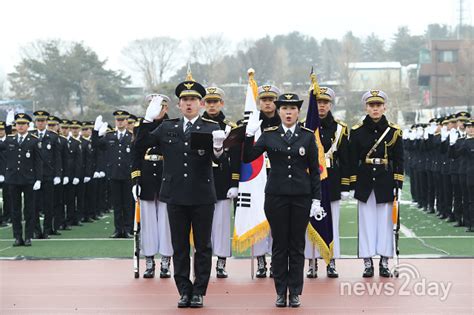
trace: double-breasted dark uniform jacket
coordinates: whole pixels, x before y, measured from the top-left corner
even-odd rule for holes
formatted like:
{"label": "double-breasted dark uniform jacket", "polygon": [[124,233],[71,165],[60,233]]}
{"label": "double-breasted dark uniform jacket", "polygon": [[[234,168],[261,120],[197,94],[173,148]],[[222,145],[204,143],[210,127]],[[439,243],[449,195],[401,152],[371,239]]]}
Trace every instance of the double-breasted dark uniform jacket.
{"label": "double-breasted dark uniform jacket", "polygon": [[109,179],[118,180],[129,180],[132,167],[132,135],[129,131],[125,131],[121,140],[118,139],[118,131],[113,131],[107,132],[104,136],[99,138],[97,130],[92,132],[92,141],[94,145],[101,149],[106,151],[106,174]]}
{"label": "double-breasted dark uniform jacket", "polygon": [[82,174],[83,160],[82,154],[81,142],[71,136],[67,138],[62,136],[61,137],[63,140],[63,176],[69,178],[69,183],[71,183],[75,177],[76,178],[81,179]]}
{"label": "double-breasted dark uniform jacket", "polygon": [[81,149],[83,153],[83,163],[84,161],[83,170],[84,177],[88,177],[92,178],[95,170],[96,170],[96,150],[92,144],[92,140],[91,138],[87,139],[83,137],[80,138],[81,142]]}
{"label": "double-breasted dark uniform jacket", "polygon": [[33,185],[37,180],[41,181],[43,178],[43,165],[39,142],[38,138],[31,133],[27,133],[22,143],[18,144],[19,135],[9,135],[4,142],[0,142],[0,150],[4,150],[6,159],[5,178],[5,183],[13,185]]}
{"label": "double-breasted dark uniform jacket", "polygon": [[265,129],[254,145],[254,137],[246,137],[244,141],[243,158],[244,163],[248,163],[254,160],[266,151],[270,160],[272,167],[268,177],[265,189],[265,194],[293,196],[294,195],[306,195],[311,196],[311,199],[321,199],[320,192],[320,178],[317,148],[313,131],[297,124],[293,135],[288,141],[284,136],[285,132],[282,126],[276,126]]}
{"label": "double-breasted dark uniform jacket", "polygon": [[[376,123],[367,115],[361,124],[355,125],[351,130],[349,141],[349,146],[351,169],[351,189],[355,189],[355,198],[360,201],[367,202],[371,192],[374,191],[377,203],[385,203],[394,201],[394,188],[402,188],[404,176],[404,170],[403,165],[404,159],[401,129],[396,125],[387,121],[385,115]],[[382,135],[387,128],[389,128],[388,132],[370,156],[367,156],[370,150]],[[382,159],[388,162],[385,164],[378,164]],[[373,163],[368,163],[367,159],[371,159]],[[378,159],[378,161],[373,161],[374,159]]]}
{"label": "double-breasted dark uniform jacket", "polygon": [[[162,182],[159,199],[167,204],[184,205],[208,205],[216,203],[216,195],[212,170],[212,162],[215,157],[212,150],[191,150],[190,138],[185,137],[183,128],[184,118],[174,119],[165,120],[156,129],[152,130],[154,124],[148,123],[143,123],[139,126],[136,144],[139,151],[149,147],[158,146],[162,153],[164,161]],[[218,124],[199,116],[191,128],[191,132],[211,133],[215,130],[219,130]]]}
{"label": "double-breasted dark uniform jacket", "polygon": [[[341,196],[341,191],[348,191],[350,187],[349,155],[348,144],[348,134],[347,125],[339,120],[335,120],[330,111],[327,116],[321,120],[320,137],[325,153],[329,151],[335,141],[336,141],[337,150],[332,154],[332,158],[329,158],[330,162],[327,166],[330,194],[330,201],[340,200]],[[341,131],[339,136],[336,140],[336,132],[339,124]]]}
{"label": "double-breasted dark uniform jacket", "polygon": [[61,177],[63,169],[62,165],[61,146],[59,138],[59,135],[54,132],[48,130],[44,131],[44,135],[42,139],[39,139],[38,134],[38,130],[33,130],[31,133],[38,137],[41,155],[42,155],[43,165],[43,180],[48,181],[46,180],[52,181],[54,177]]}
{"label": "double-breasted dark uniform jacket", "polygon": [[[240,176],[240,164],[241,146],[235,146],[229,149],[225,148],[223,153],[215,163],[213,163],[213,173],[217,199],[220,200],[228,199],[226,194],[231,187],[238,187]],[[224,114],[221,112],[215,117],[211,117],[206,113],[202,114],[204,118],[212,120],[218,123],[221,130],[225,130],[228,125],[231,128],[236,127],[236,124],[226,119]]]}

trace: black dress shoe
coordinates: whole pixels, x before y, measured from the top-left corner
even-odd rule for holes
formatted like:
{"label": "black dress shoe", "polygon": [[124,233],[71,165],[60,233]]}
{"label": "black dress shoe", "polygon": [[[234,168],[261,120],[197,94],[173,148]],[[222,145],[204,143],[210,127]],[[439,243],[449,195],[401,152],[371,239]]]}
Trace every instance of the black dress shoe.
{"label": "black dress shoe", "polygon": [[442,214],[438,217],[442,220],[443,220],[447,218],[448,217],[444,214]]}
{"label": "black dress shoe", "polygon": [[57,236],[62,235],[61,233],[56,230],[54,231],[53,232],[52,230],[51,235],[53,235]]}
{"label": "black dress shoe", "polygon": [[0,227],[5,227],[9,225],[5,222],[0,222]]}
{"label": "black dress shoe", "polygon": [[193,295],[190,302],[190,307],[193,308],[202,308],[203,306],[203,296],[201,295]]}
{"label": "black dress shoe", "polygon": [[465,225],[463,223],[458,221],[459,222],[455,222],[457,223],[452,226],[454,227],[462,227]]}
{"label": "black dress shoe", "polygon": [[383,266],[379,266],[379,275],[382,277],[388,278],[391,277],[391,273],[389,269],[388,268]]}
{"label": "black dress shoe", "polygon": [[364,269],[363,276],[364,278],[373,277],[374,275],[374,270],[373,266],[371,267],[365,267]]}
{"label": "black dress shoe", "polygon": [[277,295],[277,298],[275,304],[276,307],[286,307],[287,305],[287,299],[286,295]]}
{"label": "black dress shoe", "polygon": [[226,263],[226,258],[218,258],[217,262],[216,271],[216,277],[219,278],[227,278],[228,276],[228,275],[225,269]]}
{"label": "black dress shoe", "polygon": [[80,222],[86,223],[90,223],[95,222],[90,218],[85,218]]}
{"label": "black dress shoe", "polygon": [[456,221],[454,217],[450,216],[449,216],[446,221],[446,222],[451,223]]}
{"label": "black dress shoe", "polygon": [[121,234],[117,232],[116,232],[109,237],[111,238],[120,238],[121,236]]}
{"label": "black dress shoe", "polygon": [[465,232],[474,232],[474,228],[470,227],[468,227]]}
{"label": "black dress shoe", "polygon": [[21,239],[15,239],[15,240],[12,246],[15,247],[22,246],[24,245],[24,241]]}
{"label": "black dress shoe", "polygon": [[300,306],[301,304],[300,300],[298,295],[290,294],[289,297],[289,307],[291,307],[295,308]]}
{"label": "black dress shoe", "polygon": [[330,278],[338,278],[338,274],[335,268],[336,267],[334,267],[330,265],[328,265],[327,268],[327,276]]}
{"label": "black dress shoe", "polygon": [[31,239],[26,239],[24,243],[24,246],[31,246],[32,244]]}
{"label": "black dress shoe", "polygon": [[190,296],[185,294],[181,296],[178,302],[178,308],[186,308],[190,306]]}
{"label": "black dress shoe", "polygon": [[127,239],[132,238],[132,235],[127,232],[123,232],[125,233],[122,233],[122,238],[126,238]]}

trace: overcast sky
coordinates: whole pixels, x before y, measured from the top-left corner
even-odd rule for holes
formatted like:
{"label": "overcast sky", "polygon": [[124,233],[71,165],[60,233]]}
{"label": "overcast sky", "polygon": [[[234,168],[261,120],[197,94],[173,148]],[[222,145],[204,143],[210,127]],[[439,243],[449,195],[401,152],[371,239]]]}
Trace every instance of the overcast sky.
{"label": "overcast sky", "polygon": [[[71,41],[82,41],[98,53],[101,59],[108,58],[108,67],[127,69],[121,56],[121,49],[134,39],[158,36],[169,36],[184,40],[217,33],[221,33],[235,44],[246,38],[255,39],[268,35],[286,34],[292,31],[297,31],[320,38],[340,38],[348,31],[352,31],[356,36],[365,37],[373,32],[384,39],[390,40],[400,24],[408,26],[413,34],[422,34],[428,24],[435,23],[453,25],[457,23],[458,7],[459,0],[365,0],[349,1],[335,0],[327,1],[307,0],[276,1],[238,0],[234,1],[202,0],[167,0],[163,1],[149,0],[1,0],[0,37],[0,76],[13,70],[13,66],[19,61],[19,48],[34,40],[58,38]],[[466,15],[470,23],[474,16],[474,0],[464,0],[469,8]]]}

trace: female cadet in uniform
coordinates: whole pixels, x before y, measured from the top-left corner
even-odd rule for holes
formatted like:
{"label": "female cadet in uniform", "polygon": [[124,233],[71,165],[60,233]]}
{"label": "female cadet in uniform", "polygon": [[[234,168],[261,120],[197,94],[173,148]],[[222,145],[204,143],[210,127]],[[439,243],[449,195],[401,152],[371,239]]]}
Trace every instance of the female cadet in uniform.
{"label": "female cadet in uniform", "polygon": [[299,112],[303,102],[296,94],[288,93],[282,95],[275,101],[282,123],[278,126],[266,128],[254,146],[254,135],[260,127],[262,120],[258,120],[257,115],[251,115],[246,130],[246,138],[244,144],[243,160],[246,164],[260,157],[266,150],[272,166],[265,189],[265,213],[270,225],[273,239],[272,254],[272,263],[273,273],[277,294],[276,307],[285,307],[287,303],[287,292],[289,292],[289,307],[296,307],[300,305],[299,296],[302,292],[303,280],[305,233],[311,215],[321,213],[320,202],[320,190],[319,167],[314,133],[309,129],[300,126],[297,122]]}

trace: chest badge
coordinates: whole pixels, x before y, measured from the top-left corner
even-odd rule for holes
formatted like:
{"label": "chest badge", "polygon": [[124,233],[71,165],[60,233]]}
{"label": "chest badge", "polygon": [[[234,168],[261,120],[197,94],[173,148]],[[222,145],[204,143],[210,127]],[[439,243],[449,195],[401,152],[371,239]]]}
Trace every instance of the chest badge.
{"label": "chest badge", "polygon": [[26,158],[30,158],[31,156],[30,152],[29,151],[25,154]]}
{"label": "chest badge", "polygon": [[201,156],[203,156],[205,154],[205,150],[198,150],[198,154]]}
{"label": "chest badge", "polygon": [[299,149],[299,154],[302,156],[304,156],[306,152],[304,147],[302,145]]}
{"label": "chest badge", "polygon": [[128,153],[130,153],[130,148],[128,146],[126,149],[127,154]]}
{"label": "chest badge", "polygon": [[47,147],[47,150],[51,150],[51,144],[48,143],[46,147]]}

